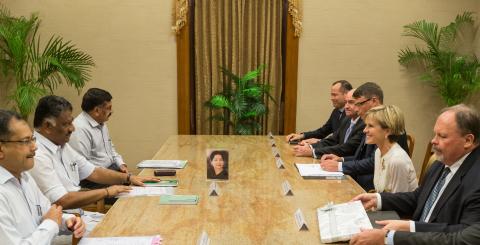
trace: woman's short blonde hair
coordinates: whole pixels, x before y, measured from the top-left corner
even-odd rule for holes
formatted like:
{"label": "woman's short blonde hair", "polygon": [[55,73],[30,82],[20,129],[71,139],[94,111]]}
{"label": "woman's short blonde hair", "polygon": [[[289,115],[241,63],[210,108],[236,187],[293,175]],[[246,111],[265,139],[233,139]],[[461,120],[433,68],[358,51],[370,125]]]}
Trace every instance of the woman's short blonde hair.
{"label": "woman's short blonde hair", "polygon": [[405,125],[403,112],[395,105],[382,105],[372,108],[367,111],[365,116],[365,120],[372,119],[378,123],[383,129],[389,129],[390,133],[389,140],[397,142],[399,136],[405,133]]}

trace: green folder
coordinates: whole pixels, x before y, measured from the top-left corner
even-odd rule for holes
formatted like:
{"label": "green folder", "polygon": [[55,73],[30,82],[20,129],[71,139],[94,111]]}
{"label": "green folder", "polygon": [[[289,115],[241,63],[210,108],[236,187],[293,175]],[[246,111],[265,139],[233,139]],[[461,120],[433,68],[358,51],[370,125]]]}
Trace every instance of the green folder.
{"label": "green folder", "polygon": [[166,205],[195,205],[198,203],[198,199],[199,199],[198,195],[161,195],[160,198],[159,204]]}
{"label": "green folder", "polygon": [[144,182],[145,186],[150,187],[174,187],[178,186],[178,180],[174,179],[170,180],[161,180],[158,182],[150,181]]}

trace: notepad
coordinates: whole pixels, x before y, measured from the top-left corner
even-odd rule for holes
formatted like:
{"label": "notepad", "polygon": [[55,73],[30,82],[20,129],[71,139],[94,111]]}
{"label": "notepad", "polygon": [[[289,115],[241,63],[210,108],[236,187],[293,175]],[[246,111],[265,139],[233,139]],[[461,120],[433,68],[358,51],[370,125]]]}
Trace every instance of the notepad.
{"label": "notepad", "polygon": [[321,168],[320,164],[304,164],[296,163],[295,165],[299,172],[302,177],[307,178],[331,179],[341,179],[345,178],[344,174],[341,172],[333,172],[325,171]]}
{"label": "notepad", "polygon": [[131,186],[132,190],[130,192],[126,193],[121,193],[116,197],[124,197],[145,196],[155,196],[166,195],[170,195],[174,194],[174,188],[172,187],[151,187],[145,186],[147,187],[135,186]]}
{"label": "notepad", "polygon": [[137,164],[137,168],[161,168],[178,169],[184,169],[187,163],[187,160],[145,160]]}
{"label": "notepad", "polygon": [[158,236],[143,236],[121,237],[85,237],[80,240],[79,245],[129,245],[133,244],[140,245],[161,245],[163,240],[161,236],[157,235]]}
{"label": "notepad", "polygon": [[174,179],[172,180],[162,180],[158,182],[148,181],[150,182],[144,182],[145,186],[150,187],[174,187],[178,186],[178,180]]}
{"label": "notepad", "polygon": [[320,237],[322,243],[329,243],[341,241],[347,241],[351,239],[351,237],[360,232],[360,228],[369,229],[373,229],[365,210],[361,202],[356,200],[355,202],[351,202],[334,205],[329,205],[317,209],[317,214],[319,225]]}
{"label": "notepad", "polygon": [[195,205],[197,204],[199,199],[198,195],[162,195],[161,197],[160,195],[160,199],[159,203],[163,205]]}

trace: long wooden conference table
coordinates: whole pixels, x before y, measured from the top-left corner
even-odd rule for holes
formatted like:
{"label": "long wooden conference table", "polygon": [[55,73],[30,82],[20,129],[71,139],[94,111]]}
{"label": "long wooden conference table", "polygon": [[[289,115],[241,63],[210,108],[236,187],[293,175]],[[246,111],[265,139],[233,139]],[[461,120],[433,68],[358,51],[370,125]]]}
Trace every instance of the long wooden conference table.
{"label": "long wooden conference table", "polygon": [[[118,200],[92,232],[90,237],[133,236],[162,235],[165,244],[196,244],[203,231],[207,232],[212,244],[321,244],[320,239],[316,209],[323,206],[329,202],[340,203],[349,201],[353,197],[365,191],[348,176],[345,180],[332,180],[302,179],[293,163],[312,163],[312,158],[293,157],[292,147],[284,142],[284,137],[276,136],[275,140],[286,169],[277,169],[268,136],[201,136],[179,135],[169,137],[152,159],[176,159],[189,160],[186,168],[177,171],[178,186],[174,194],[192,194],[199,195],[199,203],[195,205],[159,205],[159,197],[146,197],[122,198]],[[218,182],[220,196],[209,196],[209,186],[211,182],[206,180],[206,149],[225,149],[229,151],[229,181]],[[298,230],[293,213],[300,208],[305,218],[308,230]],[[281,186],[285,179],[289,181],[293,193],[292,197],[283,195]],[[153,170],[145,169],[139,174],[153,176]],[[173,177],[162,177],[168,179]]]}

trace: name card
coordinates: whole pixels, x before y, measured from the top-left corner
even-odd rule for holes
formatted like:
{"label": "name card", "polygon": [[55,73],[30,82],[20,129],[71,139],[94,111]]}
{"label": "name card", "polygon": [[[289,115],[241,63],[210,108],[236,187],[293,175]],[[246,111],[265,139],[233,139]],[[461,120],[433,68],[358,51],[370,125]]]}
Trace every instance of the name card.
{"label": "name card", "polygon": [[308,228],[302,212],[299,208],[294,214],[296,223],[298,230],[308,230]]}
{"label": "name card", "polygon": [[218,196],[219,194],[218,186],[216,182],[212,182],[210,185],[209,190],[209,196]]}
{"label": "name card", "polygon": [[203,231],[197,243],[197,245],[210,245],[210,238],[209,238],[207,233],[204,231]]}
{"label": "name card", "polygon": [[291,186],[287,180],[282,183],[282,187],[283,195],[286,196],[292,196],[293,194],[292,189],[291,191]]}
{"label": "name card", "polygon": [[274,156],[275,157],[280,157],[280,153],[278,149],[279,148],[273,147],[272,148],[272,153]]}
{"label": "name card", "polygon": [[274,138],[272,132],[271,131],[268,133],[268,137],[271,139],[273,139]]}
{"label": "name card", "polygon": [[282,169],[286,168],[284,166],[283,160],[279,157],[274,158],[276,159],[276,165],[278,169]]}

